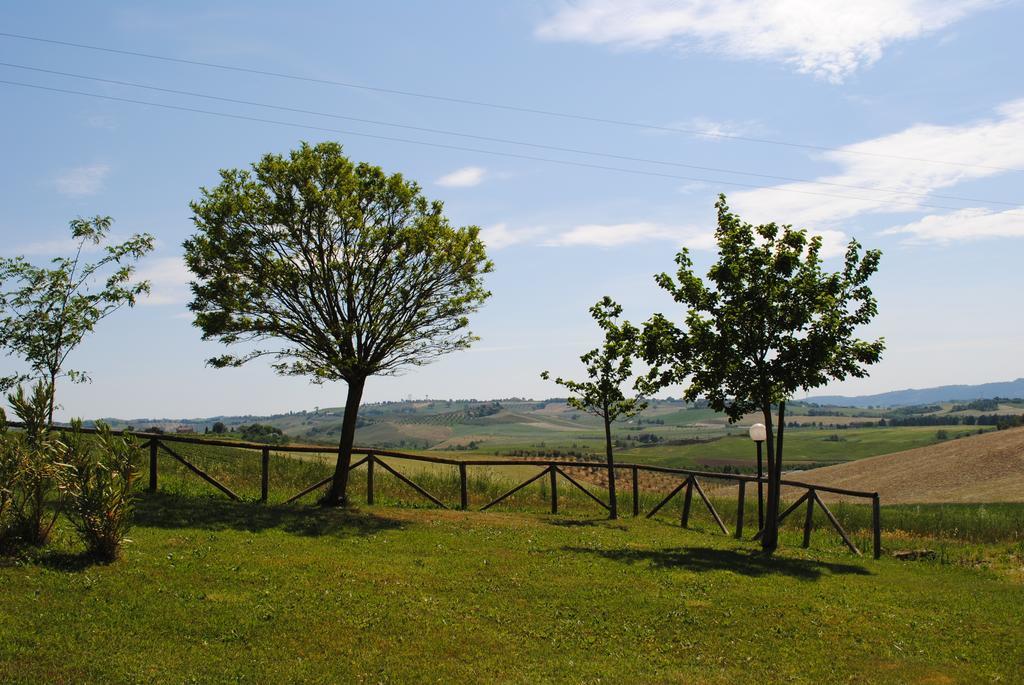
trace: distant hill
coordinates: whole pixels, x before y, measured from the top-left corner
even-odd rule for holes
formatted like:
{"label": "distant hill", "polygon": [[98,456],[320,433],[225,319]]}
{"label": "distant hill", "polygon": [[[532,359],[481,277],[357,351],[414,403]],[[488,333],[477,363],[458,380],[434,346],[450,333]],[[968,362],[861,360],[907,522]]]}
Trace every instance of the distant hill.
{"label": "distant hill", "polygon": [[1024,502],[1024,428],[1016,428],[942,442],[928,446],[802,472],[795,479],[803,482],[849,489],[879,492],[883,504],[912,503]]}
{"label": "distant hill", "polygon": [[930,388],[897,390],[873,395],[853,396],[820,396],[807,398],[802,401],[824,405],[851,407],[862,407],[877,406],[886,407],[915,405],[954,401],[965,401],[996,398],[1017,398],[1024,397],[1024,378],[1019,378],[1013,381],[988,383],[976,385],[949,385]]}

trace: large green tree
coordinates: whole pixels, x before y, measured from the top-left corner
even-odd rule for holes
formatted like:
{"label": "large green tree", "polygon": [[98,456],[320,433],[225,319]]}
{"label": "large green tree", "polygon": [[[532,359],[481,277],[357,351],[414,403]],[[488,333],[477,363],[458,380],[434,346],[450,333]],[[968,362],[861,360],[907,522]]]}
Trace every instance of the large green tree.
{"label": "large green tree", "polygon": [[[760,412],[767,430],[768,490],[766,522],[762,535],[762,548],[771,554],[777,547],[785,404],[797,391],[819,387],[831,380],[867,376],[866,367],[878,361],[885,345],[882,339],[867,341],[855,338],[855,330],[875,317],[878,305],[866,281],[877,271],[881,253],[876,250],[863,251],[854,239],[848,245],[841,270],[832,274],[823,270],[820,235],[809,237],[806,231],[771,223],[753,226],[731,213],[723,195],[716,204],[718,259],[708,271],[706,283],[695,271],[686,248],[676,255],[677,277],[657,275],[655,281],[686,309],[683,327],[658,313],[644,325],[643,339],[645,359],[653,365],[646,390],[684,382],[688,401],[704,397],[715,410],[725,413],[733,423],[749,413]],[[777,426],[773,431],[773,408],[776,412]]]}
{"label": "large green tree", "polygon": [[[66,358],[100,322],[124,306],[133,307],[139,296],[150,291],[150,283],[133,279],[135,263],[153,249],[154,238],[148,234],[137,234],[122,243],[105,245],[112,222],[111,217],[97,216],[90,219],[75,219],[69,223],[74,247],[72,256],[52,258],[49,267],[33,265],[22,256],[0,259],[0,348],[25,361],[31,371],[0,378],[0,390],[6,390],[34,376],[45,381],[50,391],[48,421],[52,423],[58,378],[66,377],[73,382],[86,382],[88,378],[84,371],[65,369]],[[101,248],[101,256],[94,261],[87,261],[89,250]]]}
{"label": "large green tree", "polygon": [[[605,438],[610,517],[615,520],[618,514],[616,490],[616,479],[611,431],[611,424],[618,419],[634,416],[646,407],[646,403],[636,397],[627,397],[622,386],[633,377],[633,361],[639,350],[640,331],[627,321],[618,322],[623,308],[606,295],[590,309],[591,314],[605,334],[603,346],[587,351],[580,358],[586,368],[589,381],[575,381],[558,377],[554,382],[570,390],[571,396],[567,399],[570,406],[597,416],[602,420]],[[544,371],[540,376],[546,380],[550,378],[549,371]]]}
{"label": "large green tree", "polygon": [[425,199],[419,186],[399,174],[387,175],[379,167],[350,161],[336,142],[303,145],[286,156],[268,153],[248,170],[222,170],[219,186],[201,189],[201,198],[191,204],[197,231],[184,245],[186,261],[195,276],[190,307],[204,338],[245,349],[208,360],[215,367],[237,366],[267,356],[278,374],[308,376],[312,382],[345,381],[348,388],[334,478],[323,504],[346,505],[348,475],[360,401],[368,376],[393,374],[405,367],[421,365],[450,352],[467,348],[475,338],[468,330],[468,315],[477,310],[489,295],[482,277],[492,269],[476,226],[455,228],[444,215],[442,202]]}

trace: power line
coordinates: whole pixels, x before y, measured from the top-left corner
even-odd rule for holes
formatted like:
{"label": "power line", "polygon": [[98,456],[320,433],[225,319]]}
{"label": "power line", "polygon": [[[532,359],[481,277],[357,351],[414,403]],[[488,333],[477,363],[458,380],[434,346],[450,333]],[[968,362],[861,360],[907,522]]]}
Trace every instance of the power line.
{"label": "power line", "polygon": [[808,144],[795,142],[711,132],[670,126],[662,126],[646,123],[491,102],[374,86],[222,64],[113,48],[6,32],[0,32],[1,37],[162,61],[263,76],[429,100],[551,117],[583,121],[641,129],[708,137],[826,152],[971,168],[976,168],[1007,172],[1024,173],[1023,169],[897,155]]}
{"label": "power line", "polygon": [[762,178],[788,182],[827,186],[872,192],[882,192],[902,196],[929,197],[967,202],[1013,206],[1021,206],[1024,202],[1012,202],[889,188],[832,182],[714,167],[610,153],[490,136],[479,135],[456,131],[396,123],[312,110],[162,87],[139,83],[93,76],[4,62],[0,62],[0,66],[153,91],[296,113],[306,114],[362,123],[527,147],[627,161]]}
{"label": "power line", "polygon": [[925,207],[957,211],[965,208],[927,203],[903,202],[847,195],[841,195],[773,186],[769,186],[680,175],[646,170],[634,169],[500,151],[367,133],[210,110],[133,99],[0,79],[1,84],[64,94],[68,94],[106,100],[201,114],[218,117],[319,131],[386,141],[535,161],[638,175],[747,188],[860,201],[873,204],[916,208]]}

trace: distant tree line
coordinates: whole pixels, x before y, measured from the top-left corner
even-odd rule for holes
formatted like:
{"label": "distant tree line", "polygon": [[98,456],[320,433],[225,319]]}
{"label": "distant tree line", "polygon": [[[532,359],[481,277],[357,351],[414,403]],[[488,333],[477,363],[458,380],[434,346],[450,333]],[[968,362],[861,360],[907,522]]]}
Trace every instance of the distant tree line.
{"label": "distant tree line", "polygon": [[488,403],[484,403],[468,406],[465,408],[464,412],[467,418],[482,418],[496,414],[501,411],[503,405],[498,401],[493,401]]}
{"label": "distant tree line", "polygon": [[537,450],[525,449],[512,449],[508,450],[498,450],[494,453],[498,456],[524,457],[545,458],[563,458],[585,460],[596,458],[596,453],[577,449],[541,449]]}
{"label": "distant tree line", "polygon": [[999,407],[1000,401],[995,398],[990,399],[984,399],[976,400],[963,404],[956,404],[951,408],[950,412],[958,412],[972,410],[991,412],[997,411]]}
{"label": "distant tree line", "polygon": [[1009,414],[982,414],[984,415],[951,416],[953,415],[895,417],[888,419],[887,425],[895,427],[910,426],[937,426],[960,425],[995,426],[1000,430],[1024,425],[1024,416]]}
{"label": "distant tree line", "polygon": [[664,442],[663,437],[653,433],[641,433],[635,436],[629,436],[622,438],[616,438],[613,445],[618,448],[629,449],[637,444],[646,445],[652,445]]}
{"label": "distant tree line", "polygon": [[282,430],[276,427],[264,424],[254,423],[247,425],[239,425],[235,430],[240,436],[245,441],[269,444],[284,444],[288,441]]}

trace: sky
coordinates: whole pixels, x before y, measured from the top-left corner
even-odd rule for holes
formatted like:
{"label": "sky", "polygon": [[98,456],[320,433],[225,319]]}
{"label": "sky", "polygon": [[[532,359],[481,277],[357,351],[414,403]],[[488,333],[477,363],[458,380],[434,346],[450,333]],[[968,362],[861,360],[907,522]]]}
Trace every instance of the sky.
{"label": "sky", "polygon": [[[887,350],[868,378],[834,383],[814,393],[866,394],[901,388],[1007,380],[1022,376],[1020,294],[1024,285],[1024,94],[1021,2],[906,0],[785,0],[576,0],[300,3],[238,2],[52,2],[6,3],[0,11],[0,139],[4,153],[0,253],[41,262],[68,251],[68,222],[78,216],[111,215],[117,239],[145,230],[157,238],[157,248],[138,268],[154,289],[149,299],[102,322],[69,359],[69,367],[90,372],[91,384],[59,386],[60,417],[180,417],[273,413],[343,404],[345,388],[276,376],[264,361],[228,371],[208,368],[204,360],[225,351],[192,326],[181,243],[194,232],[189,203],[226,168],[244,168],[266,153],[286,153],[305,141],[338,140],[348,156],[418,180],[428,198],[442,200],[453,224],[480,226],[495,268],[486,281],[493,295],[471,321],[475,347],[392,378],[371,378],[363,399],[552,397],[562,390],[538,374],[580,375],[579,356],[600,339],[587,307],[608,294],[636,324],[659,311],[679,322],[685,313],[654,284],[654,274],[673,271],[675,252],[686,245],[701,273],[714,261],[714,201],[720,192],[745,220],[786,222],[823,236],[830,270],[850,238],[885,253],[873,284],[880,312],[860,337],[885,336]],[[0,359],[0,375],[21,368],[17,359]]]}

